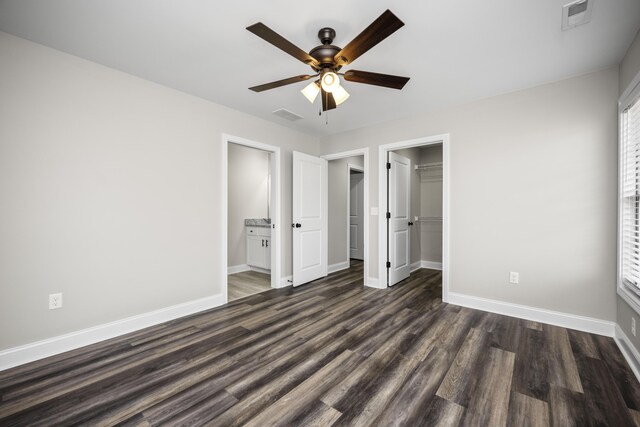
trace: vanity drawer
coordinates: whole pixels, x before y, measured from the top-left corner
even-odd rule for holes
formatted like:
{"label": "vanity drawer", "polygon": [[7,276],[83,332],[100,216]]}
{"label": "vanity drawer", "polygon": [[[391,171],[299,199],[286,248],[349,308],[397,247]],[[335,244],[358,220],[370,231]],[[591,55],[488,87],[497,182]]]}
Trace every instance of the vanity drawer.
{"label": "vanity drawer", "polygon": [[248,226],[247,225],[246,230],[247,235],[254,235],[266,237],[270,237],[271,231],[271,229],[267,227],[254,227]]}

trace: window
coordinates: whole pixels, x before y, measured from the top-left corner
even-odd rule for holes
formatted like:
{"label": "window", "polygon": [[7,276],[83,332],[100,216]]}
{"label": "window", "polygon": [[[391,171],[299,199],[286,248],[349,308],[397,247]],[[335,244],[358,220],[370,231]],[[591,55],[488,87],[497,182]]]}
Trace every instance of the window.
{"label": "window", "polygon": [[632,291],[636,296],[640,296],[640,103],[638,99],[638,90],[633,90],[634,96],[626,97],[629,101],[621,104],[620,131],[620,204],[619,208],[620,220],[619,229],[620,253],[619,257],[620,269],[620,286],[625,290]]}

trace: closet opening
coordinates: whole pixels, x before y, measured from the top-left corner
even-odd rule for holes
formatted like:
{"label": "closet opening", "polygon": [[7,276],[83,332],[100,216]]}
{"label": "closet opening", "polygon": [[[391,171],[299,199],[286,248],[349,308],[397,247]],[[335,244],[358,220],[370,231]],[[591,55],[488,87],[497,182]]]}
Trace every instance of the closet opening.
{"label": "closet opening", "polygon": [[442,294],[444,300],[448,299],[448,281],[446,273],[448,244],[448,182],[447,178],[448,164],[448,136],[443,135],[435,137],[380,146],[381,173],[380,180],[380,200],[381,220],[380,227],[381,243],[380,247],[382,263],[380,275],[385,286],[399,286],[412,280],[432,281],[443,288],[437,292]]}

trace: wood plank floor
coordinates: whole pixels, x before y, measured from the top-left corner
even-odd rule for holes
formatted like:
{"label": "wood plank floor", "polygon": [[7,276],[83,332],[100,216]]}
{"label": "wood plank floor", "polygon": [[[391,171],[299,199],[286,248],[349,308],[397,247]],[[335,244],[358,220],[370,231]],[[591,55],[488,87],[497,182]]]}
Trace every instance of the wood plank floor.
{"label": "wood plank floor", "polygon": [[254,271],[247,271],[245,272],[228,275],[228,300],[232,301],[269,290],[271,287],[271,275]]}
{"label": "wood plank floor", "polygon": [[411,278],[387,291],[362,287],[362,263],[355,263],[351,268],[301,288],[273,289],[221,307],[0,373],[0,426],[104,425],[317,426],[371,425],[442,426],[633,426],[640,417],[640,386],[612,339],[441,303],[441,272],[420,269]]}

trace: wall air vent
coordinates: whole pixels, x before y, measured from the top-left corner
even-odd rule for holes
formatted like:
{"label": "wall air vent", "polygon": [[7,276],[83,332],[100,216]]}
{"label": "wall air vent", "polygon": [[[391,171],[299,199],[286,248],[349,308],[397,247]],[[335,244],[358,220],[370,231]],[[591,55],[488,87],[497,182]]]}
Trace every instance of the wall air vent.
{"label": "wall air vent", "polygon": [[272,112],[272,115],[273,114],[284,119],[291,121],[296,121],[302,119],[303,119],[303,117],[288,110],[282,108]]}
{"label": "wall air vent", "polygon": [[593,4],[595,0],[579,0],[570,3],[563,6],[562,11],[562,30],[565,31],[590,22],[591,18]]}

